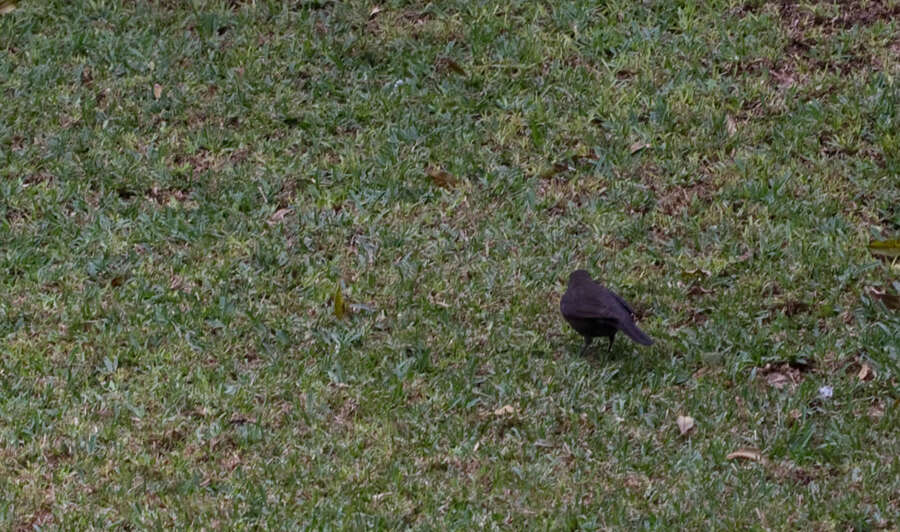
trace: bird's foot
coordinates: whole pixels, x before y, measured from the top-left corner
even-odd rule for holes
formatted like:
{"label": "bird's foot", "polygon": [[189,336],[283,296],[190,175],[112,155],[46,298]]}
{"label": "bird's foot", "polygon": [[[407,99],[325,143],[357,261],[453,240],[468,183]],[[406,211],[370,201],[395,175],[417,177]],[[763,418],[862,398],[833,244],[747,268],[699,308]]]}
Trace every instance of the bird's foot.
{"label": "bird's foot", "polygon": [[591,343],[590,341],[586,341],[584,345],[579,354],[580,357],[583,357],[589,348]]}

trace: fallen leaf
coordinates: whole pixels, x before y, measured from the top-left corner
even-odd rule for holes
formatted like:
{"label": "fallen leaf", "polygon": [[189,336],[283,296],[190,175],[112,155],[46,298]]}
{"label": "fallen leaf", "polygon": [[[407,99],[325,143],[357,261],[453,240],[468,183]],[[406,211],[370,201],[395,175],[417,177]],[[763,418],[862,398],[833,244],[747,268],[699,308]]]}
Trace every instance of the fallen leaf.
{"label": "fallen leaf", "polygon": [[370,21],[374,19],[379,13],[383,11],[382,7],[376,5],[370,10],[369,17],[368,17]]}
{"label": "fallen leaf", "polygon": [[879,290],[874,287],[869,287],[868,292],[871,297],[880,301],[888,308],[893,309],[900,309],[900,296],[891,293],[886,290]]}
{"label": "fallen leaf", "polygon": [[340,285],[338,285],[335,290],[333,297],[333,307],[334,315],[339,319],[343,319],[346,313],[346,308]]}
{"label": "fallen leaf", "polygon": [[870,242],[868,246],[869,249],[872,254],[891,257],[896,257],[900,256],[900,239],[890,239],[892,240],[874,241]]}
{"label": "fallen leaf", "polygon": [[698,278],[709,277],[713,274],[708,270],[697,268],[698,269],[686,270],[682,271],[681,274],[682,278],[687,279]]}
{"label": "fallen leaf", "polygon": [[766,460],[758,449],[750,448],[740,448],[735,451],[727,455],[726,459],[730,460],[739,459],[750,460],[752,461],[763,462]]}
{"label": "fallen leaf", "polygon": [[729,135],[729,136],[733,136],[737,133],[737,128],[736,124],[734,120],[730,115],[726,115],[726,129]]}
{"label": "fallen leaf", "polygon": [[257,421],[255,417],[251,417],[245,416],[239,413],[233,413],[230,419],[230,423],[233,424],[240,425],[249,423],[253,424]]}
{"label": "fallen leaf", "polygon": [[278,223],[283,221],[284,219],[292,210],[291,208],[283,208],[277,210],[269,219],[267,223],[270,225],[274,225]]}
{"label": "fallen leaf", "polygon": [[9,13],[16,9],[17,2],[14,0],[0,0],[0,15],[4,15]]}
{"label": "fallen leaf", "polygon": [[798,314],[804,313],[809,310],[809,305],[803,301],[795,300],[789,300],[782,306],[785,315],[788,317],[792,317]]}
{"label": "fallen leaf", "polygon": [[438,64],[451,71],[459,75],[463,76],[467,75],[466,71],[456,61],[451,58],[447,57],[443,57],[438,60]]}
{"label": "fallen leaf", "polygon": [[459,180],[454,176],[445,170],[435,167],[428,166],[425,171],[439,187],[446,188],[448,189],[458,184]]}
{"label": "fallen leaf", "polygon": [[695,296],[704,295],[712,293],[712,290],[707,289],[701,286],[696,284],[692,284],[688,291],[688,295]]}
{"label": "fallen leaf", "polygon": [[688,416],[684,416],[678,415],[676,422],[682,436],[691,431],[695,426],[695,421],[693,417]]}
{"label": "fallen leaf", "polygon": [[241,463],[241,459],[237,452],[233,452],[230,458],[221,459],[220,463],[223,467],[229,471],[233,470]]}
{"label": "fallen leaf", "polygon": [[558,174],[572,169],[572,167],[567,164],[563,163],[554,163],[552,167],[539,176],[543,179],[548,179],[553,177]]}
{"label": "fallen leaf", "polygon": [[752,258],[753,256],[753,252],[751,249],[747,249],[743,254],[736,259],[735,263],[739,263],[744,262]]}
{"label": "fallen leaf", "polygon": [[516,413],[516,409],[511,405],[506,405],[499,408],[494,411],[494,416],[501,416],[512,415]]}
{"label": "fallen leaf", "polygon": [[777,389],[783,389],[786,385],[790,385],[792,389],[803,380],[803,373],[811,368],[811,364],[805,360],[800,359],[790,361],[775,363],[767,363],[765,367],[759,369],[759,374],[766,379],[767,384]]}
{"label": "fallen leaf", "polygon": [[640,151],[650,147],[650,144],[640,141],[636,141],[630,145],[629,149],[631,155],[633,155]]}
{"label": "fallen leaf", "polygon": [[785,88],[793,86],[795,83],[795,78],[787,71],[773,71],[771,74],[774,79],[775,79],[779,86]]}
{"label": "fallen leaf", "polygon": [[863,362],[859,371],[858,376],[859,380],[866,381],[872,380],[875,376],[875,372],[867,363]]}
{"label": "fallen leaf", "polygon": [[791,382],[789,378],[785,374],[778,372],[771,372],[766,375],[766,379],[768,384],[773,387],[777,389],[783,389],[785,385]]}
{"label": "fallen leaf", "polygon": [[576,155],[572,157],[573,162],[577,163],[589,163],[592,161],[596,161],[601,159],[596,153],[592,152],[582,155]]}
{"label": "fallen leaf", "polygon": [[156,83],[153,86],[153,95],[155,100],[159,100],[161,97],[163,88],[160,84]]}

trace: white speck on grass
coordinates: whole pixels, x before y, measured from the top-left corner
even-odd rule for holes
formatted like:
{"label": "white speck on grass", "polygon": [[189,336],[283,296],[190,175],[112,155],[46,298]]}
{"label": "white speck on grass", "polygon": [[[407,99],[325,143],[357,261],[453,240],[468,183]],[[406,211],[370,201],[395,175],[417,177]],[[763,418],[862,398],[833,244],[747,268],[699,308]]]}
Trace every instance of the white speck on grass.
{"label": "white speck on grass", "polygon": [[833,387],[826,385],[819,388],[818,392],[820,397],[824,399],[830,399],[833,395]]}
{"label": "white speck on grass", "polygon": [[404,85],[407,85],[411,83],[411,79],[400,78],[402,79],[398,79],[391,83],[387,83],[390,88],[395,90]]}

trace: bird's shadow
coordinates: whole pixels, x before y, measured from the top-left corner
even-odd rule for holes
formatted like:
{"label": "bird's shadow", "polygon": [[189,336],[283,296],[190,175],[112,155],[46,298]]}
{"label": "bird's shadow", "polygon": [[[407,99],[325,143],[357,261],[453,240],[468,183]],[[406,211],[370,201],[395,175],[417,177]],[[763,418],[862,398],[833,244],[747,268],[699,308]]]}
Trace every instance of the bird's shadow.
{"label": "bird's shadow", "polygon": [[639,372],[654,364],[644,353],[640,353],[626,345],[622,346],[614,345],[611,351],[605,345],[601,346],[597,345],[590,348],[582,354],[576,352],[572,353],[572,357],[576,359],[582,359],[595,368],[608,368],[615,365],[618,374],[620,370],[627,374],[633,371]]}
{"label": "bird's shadow", "polygon": [[592,364],[599,364],[620,361],[625,358],[621,352],[617,349],[615,347],[611,350],[604,346],[592,346],[583,353],[576,353],[576,355]]}

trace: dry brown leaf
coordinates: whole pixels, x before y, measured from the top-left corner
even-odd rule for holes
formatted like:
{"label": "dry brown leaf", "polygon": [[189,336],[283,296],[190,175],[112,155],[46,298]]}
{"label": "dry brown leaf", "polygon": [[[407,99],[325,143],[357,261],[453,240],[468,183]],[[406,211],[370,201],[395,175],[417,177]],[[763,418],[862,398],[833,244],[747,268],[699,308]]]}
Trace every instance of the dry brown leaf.
{"label": "dry brown leaf", "polygon": [[551,178],[560,173],[574,169],[567,164],[563,163],[554,163],[552,167],[539,176],[543,179],[547,179]]}
{"label": "dry brown leaf", "polygon": [[292,210],[291,208],[283,208],[277,210],[269,219],[267,223],[270,225],[274,225],[283,221],[284,219]]}
{"label": "dry brown leaf", "polygon": [[572,161],[577,164],[588,164],[592,161],[600,160],[600,157],[595,153],[590,150],[587,154],[581,155],[577,155],[572,157]]}
{"label": "dry brown leaf", "polygon": [[768,384],[778,389],[782,389],[785,385],[789,385],[793,388],[803,380],[803,372],[808,371],[811,367],[811,363],[801,359],[796,361],[777,363],[778,364],[767,363],[765,367],[759,369],[759,375],[765,378]]}
{"label": "dry brown leaf", "polygon": [[880,301],[888,308],[893,309],[900,309],[900,296],[891,293],[886,290],[880,290],[874,287],[869,287],[868,292],[871,297]]}
{"label": "dry brown leaf", "polygon": [[692,284],[687,293],[692,296],[696,296],[709,294],[713,292],[713,291],[696,284]]}
{"label": "dry brown leaf", "polygon": [[771,372],[766,375],[766,380],[769,385],[778,389],[783,389],[785,385],[789,384],[791,382],[789,378],[785,374],[778,372]]}
{"label": "dry brown leaf", "polygon": [[432,178],[436,185],[440,187],[449,189],[458,184],[459,180],[454,176],[445,170],[435,167],[430,166],[426,168],[425,172]]}
{"label": "dry brown leaf", "polygon": [[858,374],[858,378],[863,381],[867,381],[872,380],[875,376],[875,372],[867,363],[863,362],[861,366],[860,370]]}
{"label": "dry brown leaf", "polygon": [[711,271],[705,269],[697,268],[698,269],[685,270],[681,272],[681,277],[687,279],[708,277],[712,276]]}
{"label": "dry brown leaf", "polygon": [[730,115],[726,115],[726,129],[729,135],[729,136],[733,136],[737,133],[737,128],[736,124],[734,120]]}
{"label": "dry brown leaf", "polygon": [[155,100],[159,100],[161,98],[162,94],[163,88],[160,84],[156,83],[153,86],[153,95]]}
{"label": "dry brown leaf", "polygon": [[0,15],[4,15],[9,13],[16,9],[17,2],[13,0],[0,0]]}
{"label": "dry brown leaf", "polygon": [[226,470],[230,471],[234,470],[242,461],[240,457],[235,450],[230,457],[222,459],[220,463]]}
{"label": "dry brown leaf", "polygon": [[453,72],[462,76],[466,76],[467,74],[465,70],[454,60],[450,58],[446,57],[440,60],[441,64],[442,64],[449,70]]}
{"label": "dry brown leaf", "polygon": [[506,405],[499,408],[494,411],[494,416],[501,416],[512,415],[516,413],[516,409],[511,405]]}
{"label": "dry brown leaf", "polygon": [[233,413],[230,419],[230,423],[238,425],[245,424],[254,424],[258,421],[255,417],[251,417],[243,415],[239,413]]}
{"label": "dry brown leaf", "polygon": [[682,436],[691,431],[695,426],[695,420],[690,416],[686,416],[678,415],[676,422]]}
{"label": "dry brown leaf", "polygon": [[650,144],[640,141],[636,141],[630,145],[629,149],[631,155],[633,155],[640,151],[650,147]]}
{"label": "dry brown leaf", "polygon": [[795,77],[788,71],[773,71],[771,74],[780,87],[785,88],[789,88],[795,84]]}
{"label": "dry brown leaf", "polygon": [[758,449],[750,448],[739,448],[725,457],[729,460],[742,459],[760,462],[764,462],[766,460]]}
{"label": "dry brown leaf", "polygon": [[782,309],[787,317],[792,317],[796,315],[808,312],[809,308],[809,304],[795,299],[792,299],[785,302]]}

